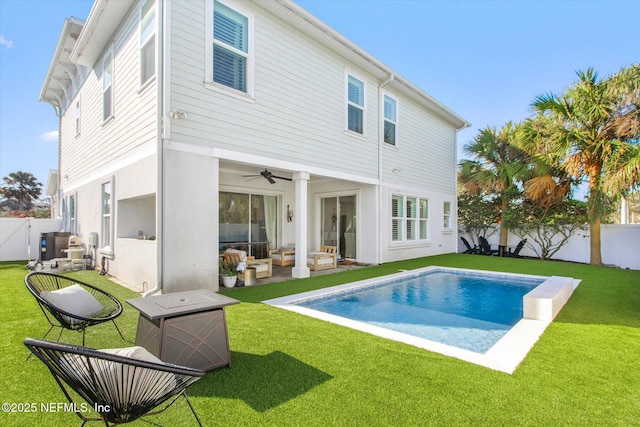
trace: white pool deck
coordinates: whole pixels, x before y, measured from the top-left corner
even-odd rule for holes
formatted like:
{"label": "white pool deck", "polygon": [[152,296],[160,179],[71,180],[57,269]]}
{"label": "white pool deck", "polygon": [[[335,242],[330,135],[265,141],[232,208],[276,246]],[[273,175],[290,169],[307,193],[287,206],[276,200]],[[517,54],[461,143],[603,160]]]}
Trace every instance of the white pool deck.
{"label": "white pool deck", "polygon": [[[476,270],[432,266],[414,270],[401,271],[394,274],[327,288],[264,301],[266,304],[337,324],[385,338],[397,341],[506,373],[512,374],[568,300],[581,281],[573,278],[556,276],[549,277]],[[482,354],[421,338],[338,316],[295,305],[303,301],[372,285],[384,281],[420,274],[428,271],[450,271],[492,275],[543,278],[544,282],[523,297],[523,318],[496,343],[486,353]]]}

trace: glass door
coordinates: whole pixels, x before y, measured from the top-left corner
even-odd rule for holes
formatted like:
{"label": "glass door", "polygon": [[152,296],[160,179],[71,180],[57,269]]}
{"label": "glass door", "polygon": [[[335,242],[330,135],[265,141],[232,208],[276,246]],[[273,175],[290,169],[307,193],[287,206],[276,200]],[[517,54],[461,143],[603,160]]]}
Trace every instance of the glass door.
{"label": "glass door", "polygon": [[356,208],[355,204],[356,198],[353,196],[342,196],[323,198],[321,200],[321,233],[322,245],[336,246],[341,259],[356,259]]}

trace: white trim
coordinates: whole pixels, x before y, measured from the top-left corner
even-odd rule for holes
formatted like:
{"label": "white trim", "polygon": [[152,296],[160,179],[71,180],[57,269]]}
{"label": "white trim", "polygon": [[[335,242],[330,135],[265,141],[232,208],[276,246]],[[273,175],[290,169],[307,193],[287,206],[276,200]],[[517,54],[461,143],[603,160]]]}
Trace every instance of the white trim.
{"label": "white trim", "polygon": [[[102,124],[103,126],[111,121],[115,115],[115,59],[114,46],[112,43],[103,57],[101,65],[102,66],[101,91],[101,110]],[[109,86],[110,90],[110,104],[111,110],[109,115],[105,117],[104,103],[105,89],[104,85],[105,65],[106,61],[110,58],[111,77],[111,81]]]}

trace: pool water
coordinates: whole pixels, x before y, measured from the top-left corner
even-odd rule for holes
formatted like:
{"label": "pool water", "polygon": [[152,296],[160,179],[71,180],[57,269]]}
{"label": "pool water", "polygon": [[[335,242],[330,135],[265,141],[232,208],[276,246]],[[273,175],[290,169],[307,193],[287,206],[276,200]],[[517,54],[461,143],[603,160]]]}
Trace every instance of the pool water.
{"label": "pool water", "polygon": [[343,292],[299,301],[293,304],[300,306],[369,324],[479,353],[485,353],[523,317],[523,296],[543,282],[546,278],[436,270],[378,283],[362,288],[351,289]]}

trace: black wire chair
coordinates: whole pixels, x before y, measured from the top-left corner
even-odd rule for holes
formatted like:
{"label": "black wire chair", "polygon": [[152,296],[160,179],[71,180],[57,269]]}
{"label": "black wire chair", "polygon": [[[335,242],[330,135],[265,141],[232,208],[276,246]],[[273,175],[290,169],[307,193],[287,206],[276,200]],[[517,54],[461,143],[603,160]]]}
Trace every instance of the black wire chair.
{"label": "black wire chair", "polygon": [[[103,322],[112,321],[121,338],[126,341],[123,335],[114,320],[123,312],[122,304],[112,295],[96,287],[69,277],[51,273],[31,272],[25,278],[25,283],[28,290],[33,294],[51,326],[42,338],[46,338],[54,327],[61,327],[60,332],[56,341],[59,341],[64,329],[75,330],[82,333],[82,345],[85,345],[85,332],[86,328]],[[65,297],[54,293],[64,289],[69,290],[72,285],[82,288],[79,292],[74,292]],[[52,295],[56,296],[57,301],[65,300],[63,304],[54,305]],[[69,309],[75,305],[80,305],[80,309]],[[87,307],[87,306],[93,304],[95,311]],[[64,305],[64,309],[59,306]]]}
{"label": "black wire chair", "polygon": [[[48,368],[71,405],[77,408],[86,407],[74,401],[66,387],[71,389],[81,396],[100,417],[96,418],[85,417],[82,410],[75,413],[83,420],[82,425],[89,421],[102,421],[107,425],[129,423],[143,416],[153,415],[166,411],[181,395],[185,398],[199,425],[203,426],[184,390],[205,375],[205,371],[176,365],[146,361],[94,349],[56,342],[25,338],[24,343]],[[153,410],[168,401],[162,409]]]}

